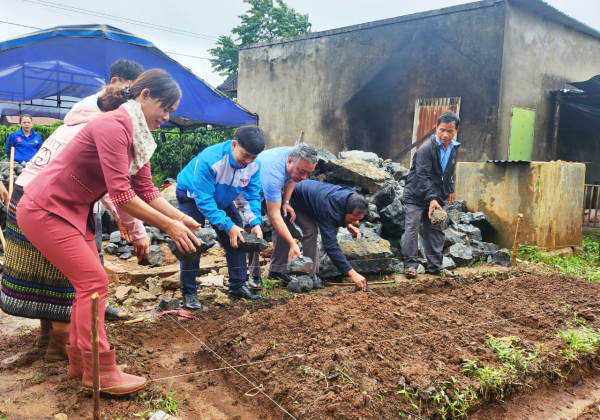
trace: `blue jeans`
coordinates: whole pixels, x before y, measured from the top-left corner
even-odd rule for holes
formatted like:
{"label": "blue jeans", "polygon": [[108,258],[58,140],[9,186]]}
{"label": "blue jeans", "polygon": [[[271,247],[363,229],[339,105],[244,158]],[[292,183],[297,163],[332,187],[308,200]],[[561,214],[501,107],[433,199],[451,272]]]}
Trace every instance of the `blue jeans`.
{"label": "blue jeans", "polygon": [[[219,241],[225,250],[229,274],[229,290],[233,290],[245,285],[247,276],[246,253],[239,254],[231,247],[229,237],[227,233],[213,226],[217,234]],[[196,277],[198,273],[200,265],[200,259],[190,262],[180,262],[180,281],[182,285],[181,290],[182,294],[197,294]],[[188,215],[203,226],[205,222],[205,217],[198,208],[193,198],[188,197],[186,191],[180,189],[176,189],[176,194],[179,210]],[[242,218],[238,211],[233,204],[223,209],[228,217],[238,226],[242,227]]]}

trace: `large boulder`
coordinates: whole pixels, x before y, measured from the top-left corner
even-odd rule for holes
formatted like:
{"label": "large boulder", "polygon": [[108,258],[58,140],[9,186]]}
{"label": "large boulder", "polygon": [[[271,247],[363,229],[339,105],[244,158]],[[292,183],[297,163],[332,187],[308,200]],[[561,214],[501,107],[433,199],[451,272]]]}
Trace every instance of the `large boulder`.
{"label": "large boulder", "polygon": [[401,203],[400,198],[396,197],[391,204],[382,209],[379,213],[380,219],[384,227],[384,232],[385,236],[400,236],[405,229],[405,212],[404,205]]}
{"label": "large boulder", "polygon": [[215,230],[211,228],[204,228],[197,232],[194,232],[195,236],[199,239],[201,245],[195,245],[196,251],[192,253],[183,253],[177,248],[176,244],[172,241],[168,241],[168,247],[178,260],[183,261],[193,261],[200,258],[201,254],[207,251],[207,250],[215,245],[217,238]]}
{"label": "large boulder", "polygon": [[365,161],[357,159],[340,159],[338,160],[329,162],[334,176],[339,179],[356,185],[366,189],[372,193],[376,192],[380,188],[393,179],[389,173]]}
{"label": "large boulder", "polygon": [[397,163],[389,161],[383,163],[383,167],[387,172],[391,174],[394,179],[398,182],[404,182],[408,176],[409,170],[403,166]]}
{"label": "large boulder", "polygon": [[390,249],[390,243],[386,240],[382,239],[378,240],[374,240],[366,238],[362,238],[357,241],[354,240],[343,242],[339,244],[343,254],[345,255],[348,260],[372,259],[389,258],[393,255]]}
{"label": "large boulder", "polygon": [[496,253],[492,254],[487,257],[487,260],[488,264],[494,263],[495,264],[507,267],[510,266],[511,258],[510,251],[506,248],[502,248]]}
{"label": "large boulder", "polygon": [[318,160],[316,168],[319,172],[324,173],[330,171],[330,167],[329,162],[333,160],[337,160],[334,154],[329,151],[325,149],[321,149],[317,151],[318,156]]}
{"label": "large boulder", "polygon": [[376,192],[373,195],[371,199],[371,203],[375,205],[378,211],[389,205],[393,202],[396,197],[396,191],[393,185],[390,183],[385,185]]}
{"label": "large boulder", "polygon": [[456,244],[447,249],[447,257],[451,258],[455,262],[457,266],[464,266],[469,264],[473,260],[473,256],[472,249],[470,246],[460,244]]}
{"label": "large boulder", "polygon": [[446,207],[446,211],[450,210],[451,209],[455,209],[462,213],[468,212],[467,211],[466,200],[455,200],[454,202]]}
{"label": "large boulder", "polygon": [[381,166],[383,159],[376,154],[371,152],[366,152],[358,150],[354,150],[350,151],[345,151],[339,152],[338,157],[340,159],[356,159],[365,161],[378,167],[382,167]]}
{"label": "large boulder", "polygon": [[455,244],[459,244],[468,245],[469,243],[469,239],[467,235],[463,232],[458,231],[453,228],[449,228],[444,231],[445,238],[444,245],[445,248],[449,247]]}
{"label": "large boulder", "polygon": [[482,236],[481,231],[480,229],[474,226],[467,224],[459,224],[455,226],[455,227],[458,232],[461,232],[467,235],[467,237],[471,240],[476,240],[480,241],[482,240]]}
{"label": "large boulder", "polygon": [[486,215],[482,212],[478,212],[474,213],[461,213],[461,223],[466,224],[470,224],[480,229],[481,232],[489,232],[495,230],[493,226],[488,219]]}

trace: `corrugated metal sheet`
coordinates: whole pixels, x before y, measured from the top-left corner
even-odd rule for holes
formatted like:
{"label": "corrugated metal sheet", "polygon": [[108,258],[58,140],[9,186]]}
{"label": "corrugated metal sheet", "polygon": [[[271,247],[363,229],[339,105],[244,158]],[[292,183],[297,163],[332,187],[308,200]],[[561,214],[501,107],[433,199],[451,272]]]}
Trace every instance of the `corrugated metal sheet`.
{"label": "corrugated metal sheet", "polygon": [[[415,106],[415,114],[412,143],[414,143],[429,132],[433,128],[436,126],[437,118],[444,112],[449,110],[459,115],[460,115],[460,109],[461,97],[450,97],[448,98],[431,98],[417,99]],[[413,150],[412,155],[417,148]]]}
{"label": "corrugated metal sheet", "polygon": [[578,31],[600,39],[600,32],[571,17],[555,8],[542,0],[509,0],[509,3],[511,3],[532,11],[549,19],[562,24]]}

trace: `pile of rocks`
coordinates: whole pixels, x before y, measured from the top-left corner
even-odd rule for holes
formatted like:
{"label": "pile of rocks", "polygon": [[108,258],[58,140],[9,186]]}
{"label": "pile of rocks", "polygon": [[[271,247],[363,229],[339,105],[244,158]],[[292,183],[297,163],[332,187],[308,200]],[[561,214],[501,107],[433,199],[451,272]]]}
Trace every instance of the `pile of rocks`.
{"label": "pile of rocks", "polygon": [[[0,181],[2,181],[7,190],[9,186],[10,170],[10,162],[7,160],[2,160],[0,163]],[[13,180],[16,180],[21,173],[24,167],[25,166],[15,162],[13,168]]]}
{"label": "pile of rocks", "polygon": [[[373,152],[351,151],[340,152],[337,157],[325,149],[318,150],[319,160],[315,172],[311,175],[312,179],[349,187],[366,196],[370,202],[369,211],[360,228],[363,237],[357,242],[345,228],[339,228],[338,239],[342,251],[352,266],[359,272],[365,274],[403,272],[402,252],[404,240],[405,222],[405,210],[401,200],[409,170],[396,162],[384,161]],[[508,249],[502,249],[497,245],[483,241],[483,236],[495,230],[483,212],[472,213],[468,212],[464,201],[456,201],[446,209],[449,219],[445,233],[444,257],[443,261],[445,268],[451,269],[457,266],[467,266],[479,261],[507,266],[511,263]],[[327,256],[324,258],[319,275],[325,279],[341,275]],[[424,265],[426,261],[422,237],[419,235],[419,262]],[[417,272],[425,272],[421,264]]]}
{"label": "pile of rocks", "polygon": [[[163,265],[164,254],[162,248],[157,244],[162,243],[173,243],[166,233],[155,227],[147,226],[146,231],[150,239],[152,244],[149,249],[149,255],[147,261],[143,263],[152,267],[157,267]],[[115,255],[122,259],[126,260],[133,257],[133,244],[128,242],[122,238],[121,233],[117,230],[106,236],[103,235],[103,239],[110,241],[103,249],[104,252],[111,255]]]}

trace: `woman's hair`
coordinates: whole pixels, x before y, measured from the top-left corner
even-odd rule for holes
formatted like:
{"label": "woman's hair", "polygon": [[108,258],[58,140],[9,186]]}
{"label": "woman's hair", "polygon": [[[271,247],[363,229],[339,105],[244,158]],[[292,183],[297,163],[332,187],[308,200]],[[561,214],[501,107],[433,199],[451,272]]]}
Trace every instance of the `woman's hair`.
{"label": "woman's hair", "polygon": [[98,99],[98,107],[104,112],[116,109],[129,99],[135,99],[139,97],[144,89],[149,89],[151,98],[160,100],[161,104],[164,108],[169,109],[181,98],[181,90],[173,78],[163,70],[153,69],[142,73],[128,88],[117,84],[104,87],[104,93]]}
{"label": "woman's hair", "polygon": [[21,114],[19,120],[19,124],[21,123],[23,118],[29,118],[32,122],[32,118],[31,115],[27,114]]}

